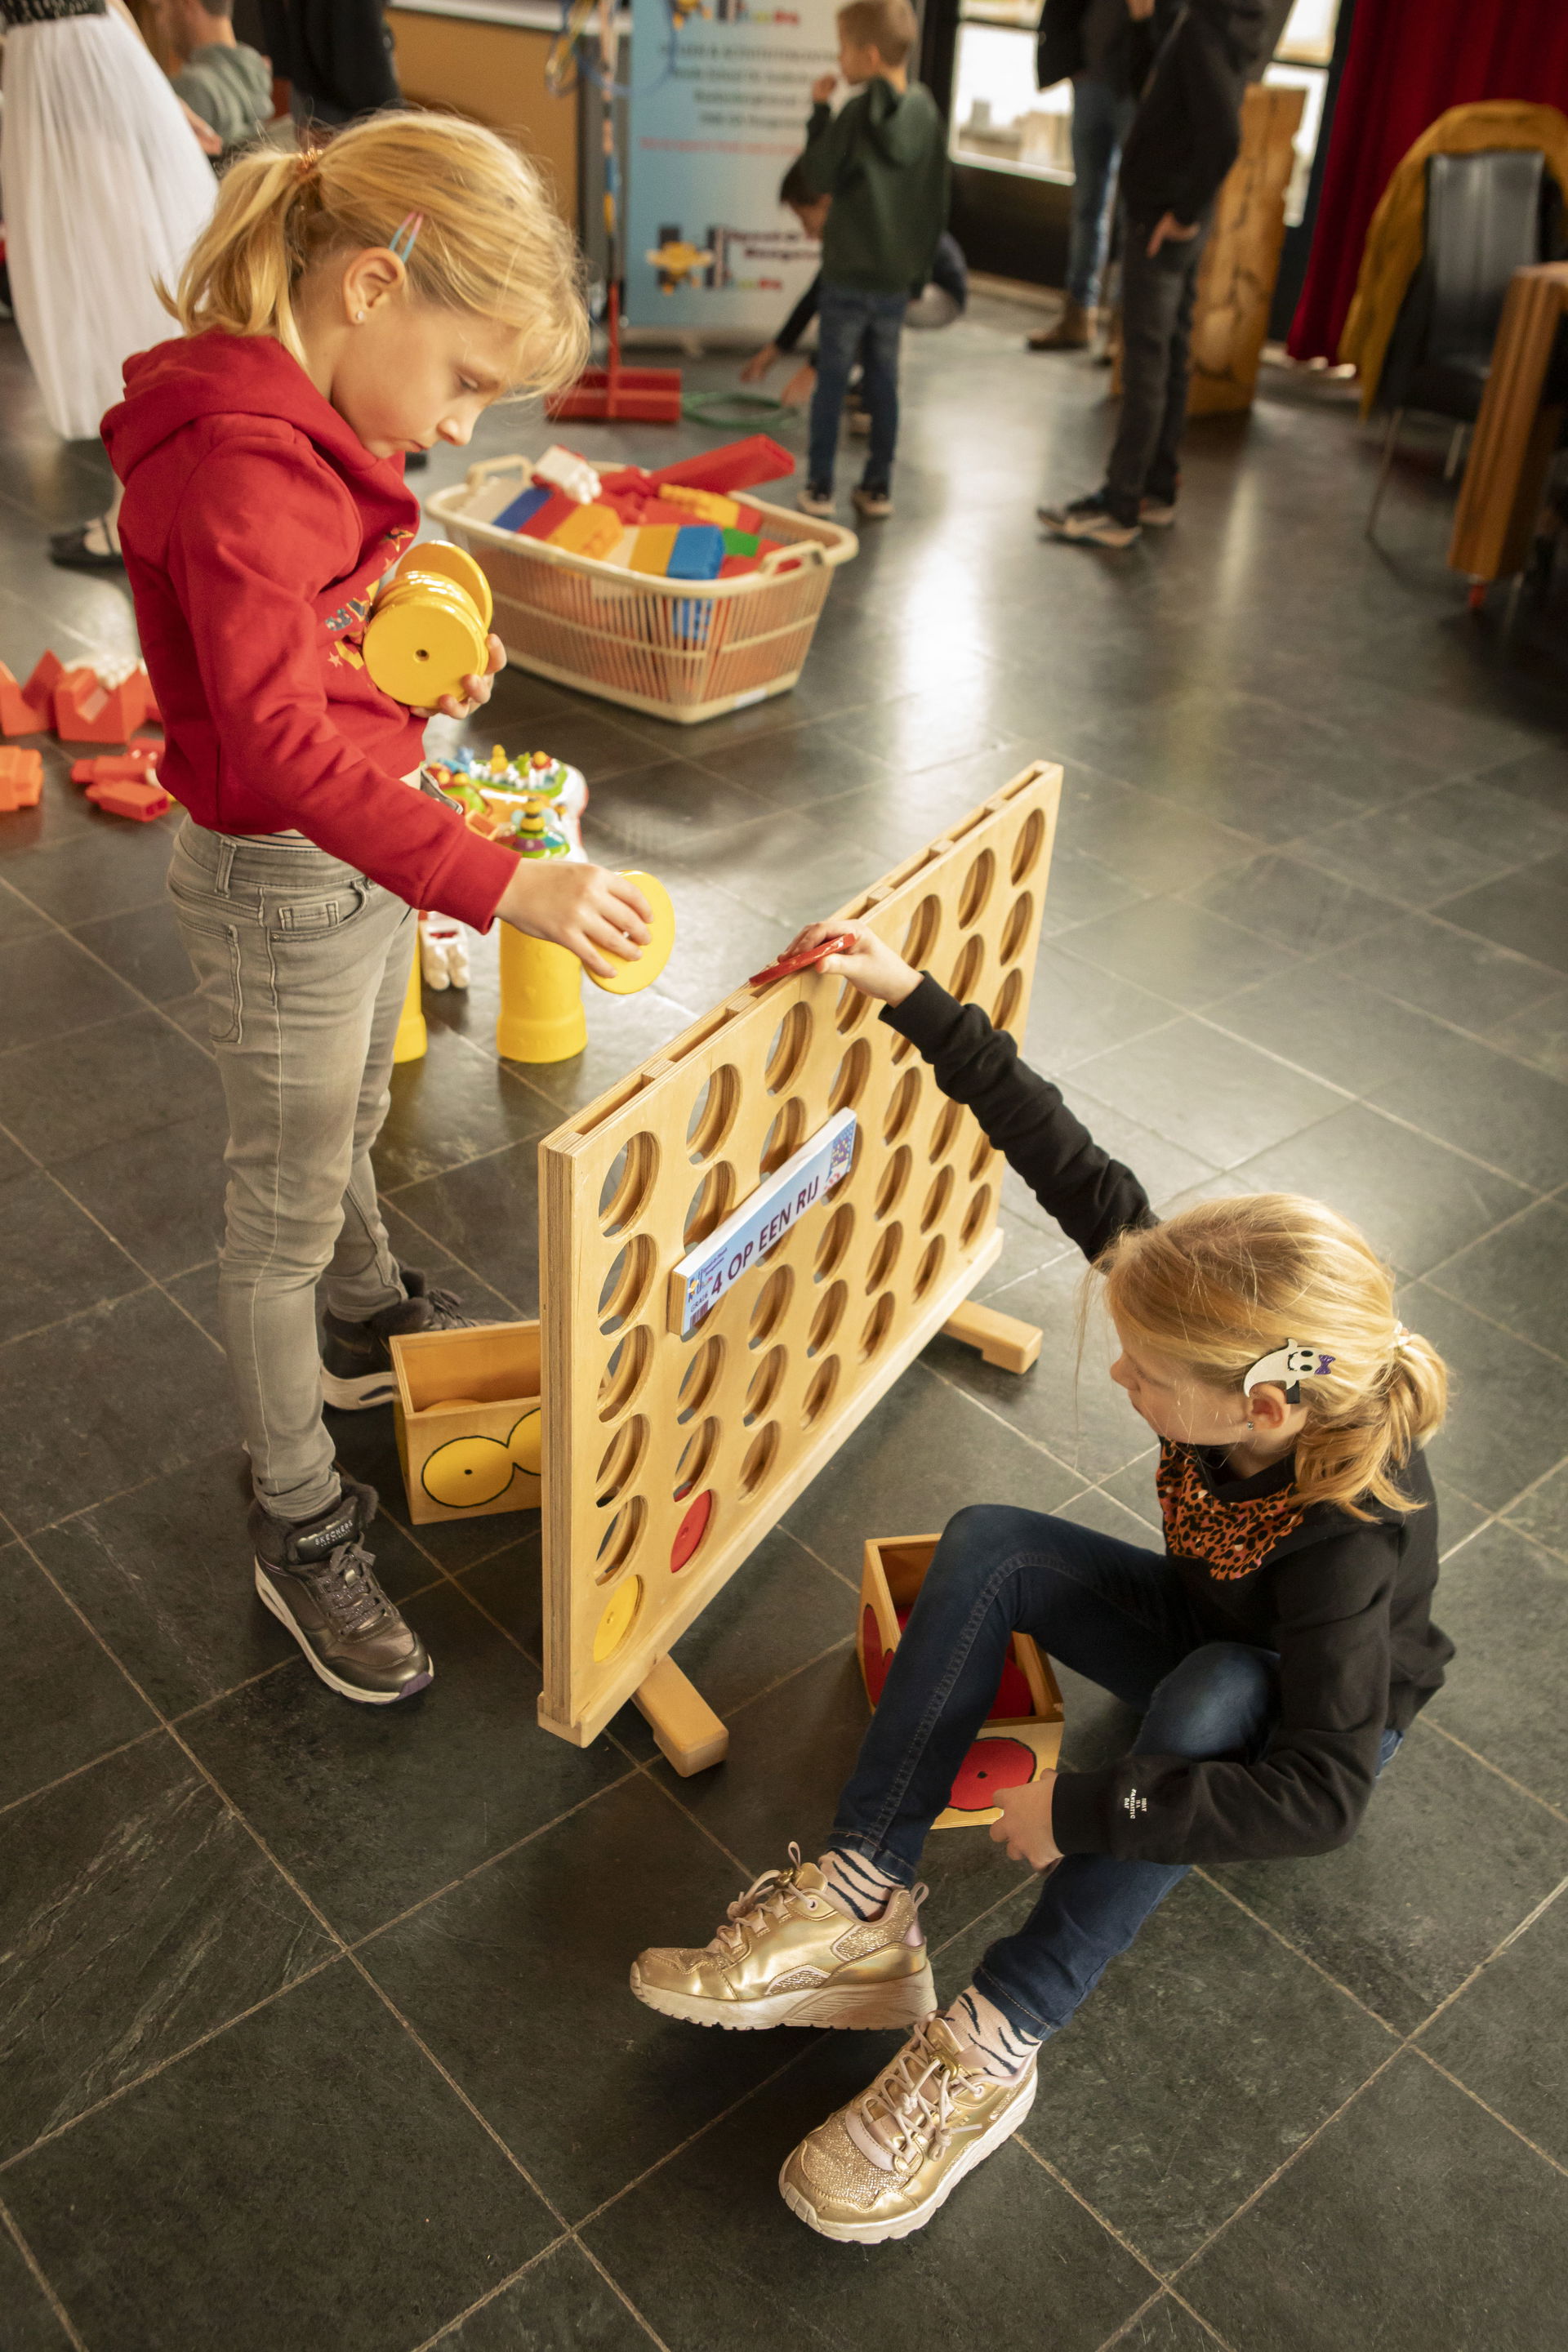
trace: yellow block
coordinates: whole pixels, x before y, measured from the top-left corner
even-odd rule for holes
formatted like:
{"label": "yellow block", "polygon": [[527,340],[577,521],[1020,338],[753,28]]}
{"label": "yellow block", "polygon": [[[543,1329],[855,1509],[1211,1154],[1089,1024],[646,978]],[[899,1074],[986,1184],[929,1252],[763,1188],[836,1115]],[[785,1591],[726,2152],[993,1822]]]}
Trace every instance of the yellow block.
{"label": "yellow block", "polygon": [[393,1058],[395,1065],[423,1057],[427,1049],[427,1027],[422,1008],[422,994],[418,947],[416,939],[404,1004],[395,1035]]}
{"label": "yellow block", "polygon": [[698,520],[726,529],[739,528],[741,509],[736,501],[716,491],[682,485],[663,485],[658,494],[665,501],[689,508]]}
{"label": "yellow block", "polygon": [[662,577],[667,575],[677,536],[677,528],[672,526],[645,526],[638,529],[629,560],[629,568],[637,572]]}
{"label": "yellow block", "polygon": [[616,545],[624,528],[621,520],[613,508],[590,503],[577,507],[552,533],[548,543],[571,552],[596,559],[605,558]]}

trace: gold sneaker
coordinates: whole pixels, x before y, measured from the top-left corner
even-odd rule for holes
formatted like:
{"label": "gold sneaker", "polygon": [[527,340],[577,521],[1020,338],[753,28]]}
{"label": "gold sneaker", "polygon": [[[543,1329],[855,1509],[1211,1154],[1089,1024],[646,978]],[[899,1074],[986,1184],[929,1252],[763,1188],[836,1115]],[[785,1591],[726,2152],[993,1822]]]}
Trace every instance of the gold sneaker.
{"label": "gold sneaker", "polygon": [[925,1945],[919,1934],[919,1906],[925,1890],[894,1891],[880,1919],[863,1923],[847,1916],[828,1899],[822,1873],[791,1844],[791,1868],[766,1872],[728,1910],[727,1920],[704,1949],[646,1949],[631,1966],[630,1987],[637,1998],[666,2016],[730,2030],[756,2030],[782,2025],[868,2029],[904,2026],[935,2009],[934,1989]]}
{"label": "gold sneaker", "polygon": [[788,2158],[778,2177],[781,2193],[793,2212],[811,2229],[836,2242],[870,2243],[904,2237],[925,2225],[963,2178],[1017,2129],[1034,2104],[1037,2076],[1035,2060],[1015,2081],[996,2083],[972,2067],[943,2019],[933,2015],[916,2027],[901,2053],[864,2092],[811,2133]]}

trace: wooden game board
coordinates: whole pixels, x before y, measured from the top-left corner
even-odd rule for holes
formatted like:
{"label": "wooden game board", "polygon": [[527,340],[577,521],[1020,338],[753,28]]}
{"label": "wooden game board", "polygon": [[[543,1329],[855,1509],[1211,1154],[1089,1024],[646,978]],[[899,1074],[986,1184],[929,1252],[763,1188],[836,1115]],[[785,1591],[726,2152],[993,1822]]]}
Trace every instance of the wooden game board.
{"label": "wooden game board", "polygon": [[[539,1719],[568,1741],[587,1745],[627,1700],[637,1697],[677,1768],[690,1771],[723,1754],[725,1732],[665,1654],[933,1334],[945,1326],[1021,1370],[1038,1335],[963,1302],[1001,1250],[997,1214],[1001,1162],[969,1112],[943,1097],[918,1052],[877,1018],[879,1007],[837,980],[809,971],[733,995],[541,1145],[541,1246],[544,1416],[544,1683]],[[862,921],[1016,1035],[1026,1017],[1062,772],[1037,762],[838,913]],[[689,1339],[669,1328],[668,1286],[674,1265],[846,1105],[859,1119],[850,1174],[723,1294]]]}

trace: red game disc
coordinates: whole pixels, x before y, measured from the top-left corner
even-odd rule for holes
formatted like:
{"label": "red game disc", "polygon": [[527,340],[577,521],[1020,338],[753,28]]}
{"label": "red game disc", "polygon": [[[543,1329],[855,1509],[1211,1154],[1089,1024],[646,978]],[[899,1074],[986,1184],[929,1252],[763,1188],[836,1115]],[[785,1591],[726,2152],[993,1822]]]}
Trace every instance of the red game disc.
{"label": "red game disc", "polygon": [[711,1514],[714,1498],[712,1490],[706,1490],[692,1502],[682,1519],[671,1549],[670,1566],[672,1572],[678,1572],[690,1560],[703,1540]]}
{"label": "red game disc", "polygon": [[848,933],[832,935],[812,946],[790,950],[763,971],[752,976],[748,985],[760,987],[814,966],[831,954],[847,951],[855,946],[855,935]]}

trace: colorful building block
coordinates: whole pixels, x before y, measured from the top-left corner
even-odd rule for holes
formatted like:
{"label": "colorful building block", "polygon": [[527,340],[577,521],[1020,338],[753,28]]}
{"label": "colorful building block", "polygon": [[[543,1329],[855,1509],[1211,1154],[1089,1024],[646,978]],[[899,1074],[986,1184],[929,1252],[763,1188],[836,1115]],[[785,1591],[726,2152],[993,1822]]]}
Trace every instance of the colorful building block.
{"label": "colorful building block", "polygon": [[666,569],[666,577],[692,581],[718,578],[725,551],[722,530],[711,523],[699,523],[678,530]]}
{"label": "colorful building block", "polygon": [[759,537],[755,532],[734,529],[727,529],[722,532],[725,556],[753,557],[759,553]]}
{"label": "colorful building block", "polygon": [[108,782],[155,780],[155,772],[162,747],[150,740],[131,741],[123,753],[96,756],[76,761],[70,771],[71,782],[84,785]]}
{"label": "colorful building block", "polygon": [[753,435],[737,442],[685,459],[653,473],[649,479],[656,488],[674,484],[727,494],[791,474],[795,469],[794,457],[766,436]]}
{"label": "colorful building block", "polygon": [[544,501],[518,528],[520,535],[541,541],[548,541],[567,518],[577,511],[577,502],[568,498],[563,492],[552,490]]}
{"label": "colorful building block", "polygon": [[674,527],[658,526],[638,528],[630,556],[630,568],[636,572],[654,576],[666,577],[679,532]]}
{"label": "colorful building block", "polygon": [[153,821],[174,805],[172,796],[153,781],[120,780],[89,784],[85,796],[106,812],[142,823]]}
{"label": "colorful building block", "polygon": [[606,558],[622,535],[625,527],[615,509],[607,504],[579,504],[550,535],[549,544],[576,554],[597,559]]}
{"label": "colorful building block", "polygon": [[8,813],[37,805],[41,795],[43,771],[42,755],[35,750],[0,750],[0,812]]}
{"label": "colorful building block", "polygon": [[532,469],[534,480],[563,491],[581,504],[592,503],[599,498],[601,486],[600,476],[585,458],[560,445],[552,445],[534,464]]}
{"label": "colorful building block", "polygon": [[665,499],[689,509],[700,521],[717,525],[721,530],[737,528],[740,513],[739,502],[716,492],[679,484],[667,486],[661,494]]}
{"label": "colorful building block", "polygon": [[719,576],[723,579],[743,576],[758,572],[761,568],[760,557],[752,556],[731,555],[726,554],[721,566]]}
{"label": "colorful building block", "polygon": [[494,518],[494,527],[500,530],[521,533],[525,526],[551,499],[553,494],[547,487],[531,484]]}
{"label": "colorful building block", "polygon": [[137,667],[112,684],[107,684],[93,667],[83,664],[62,672],[52,692],[55,731],[65,740],[123,744],[150,716],[151,689],[145,670]]}
{"label": "colorful building block", "polygon": [[51,652],[45,652],[24,685],[20,685],[7,667],[0,663],[0,732],[12,735],[46,731],[51,727],[53,689],[64,667]]}

